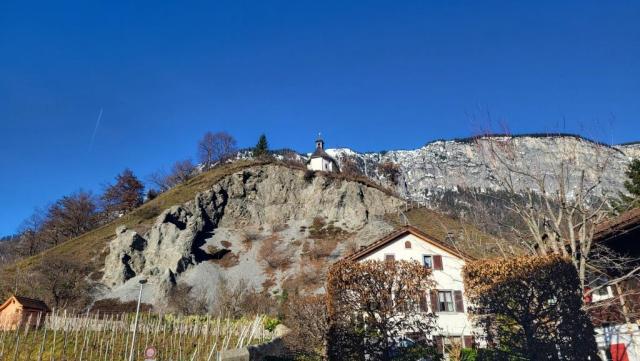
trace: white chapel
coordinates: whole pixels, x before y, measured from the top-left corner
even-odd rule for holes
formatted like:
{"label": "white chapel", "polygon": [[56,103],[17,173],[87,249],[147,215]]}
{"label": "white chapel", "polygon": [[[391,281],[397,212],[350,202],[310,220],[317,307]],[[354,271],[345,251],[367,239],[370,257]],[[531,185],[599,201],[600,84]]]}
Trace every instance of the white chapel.
{"label": "white chapel", "polygon": [[312,154],[307,162],[307,169],[314,171],[339,172],[339,167],[337,161],[332,157],[327,154],[324,149],[324,141],[319,133],[319,135],[315,142],[316,146],[315,150]]}

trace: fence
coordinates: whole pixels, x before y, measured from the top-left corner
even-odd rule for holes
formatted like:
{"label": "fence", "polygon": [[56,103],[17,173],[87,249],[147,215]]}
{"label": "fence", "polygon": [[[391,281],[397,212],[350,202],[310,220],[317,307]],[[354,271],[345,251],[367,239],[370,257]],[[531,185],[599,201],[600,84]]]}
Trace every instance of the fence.
{"label": "fence", "polygon": [[264,316],[259,316],[249,319],[232,320],[227,318],[207,316],[181,316],[148,314],[141,314],[138,322],[137,333],[134,329],[135,314],[94,314],[72,315],[64,311],[56,311],[38,318],[34,321],[27,319],[12,330],[0,331],[0,360],[15,361],[29,360],[46,361],[64,360],[95,361],[128,360],[134,331],[137,335],[134,350],[134,360],[142,360],[144,350],[149,346],[153,346],[158,350],[156,360],[191,361],[201,360],[212,361],[221,360],[225,350],[233,349],[266,342],[273,339],[274,334],[263,327]]}

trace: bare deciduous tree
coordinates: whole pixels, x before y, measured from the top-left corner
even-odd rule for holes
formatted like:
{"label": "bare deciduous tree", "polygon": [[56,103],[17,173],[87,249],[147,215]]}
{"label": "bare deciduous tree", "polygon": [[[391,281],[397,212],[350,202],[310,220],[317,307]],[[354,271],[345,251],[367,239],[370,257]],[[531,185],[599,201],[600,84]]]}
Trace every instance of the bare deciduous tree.
{"label": "bare deciduous tree", "polygon": [[298,296],[291,297],[287,302],[285,306],[285,324],[290,328],[291,332],[284,337],[285,344],[290,352],[297,356],[307,357],[313,359],[323,359],[326,353],[326,337],[328,329],[328,319],[325,295],[314,295],[302,297]]}
{"label": "bare deciduous tree", "polygon": [[73,307],[84,307],[90,298],[91,290],[90,286],[85,278],[88,268],[68,257],[58,256],[51,256],[43,257],[41,263],[36,267],[35,278],[36,285],[33,288],[42,290],[42,298],[50,305],[56,308]]}
{"label": "bare deciduous tree", "polygon": [[207,132],[199,142],[198,145],[198,157],[200,162],[204,165],[205,169],[210,168],[215,163],[225,159],[237,150],[236,145],[236,140],[229,134],[225,132]]}
{"label": "bare deciduous tree", "polygon": [[33,214],[26,219],[20,226],[18,242],[18,251],[20,255],[28,257],[36,254],[46,248],[46,241],[42,231],[43,231],[45,220],[43,216],[45,212],[36,210]]}
{"label": "bare deciduous tree", "polygon": [[[542,255],[560,255],[571,260],[578,273],[581,289],[588,294],[607,284],[591,284],[601,279],[597,276],[606,274],[613,268],[621,269],[624,263],[610,257],[606,265],[602,263],[601,252],[596,252],[594,245],[594,234],[597,226],[609,215],[610,208],[608,191],[602,187],[603,176],[610,168],[610,159],[604,145],[590,145],[596,152],[585,155],[580,148],[586,140],[578,138],[564,144],[560,152],[546,155],[553,157],[552,161],[536,163],[531,163],[530,159],[517,149],[516,143],[518,138],[507,136],[476,137],[476,143],[487,164],[494,170],[493,175],[500,185],[517,197],[513,196],[507,208],[522,219],[525,229],[512,227],[511,234],[517,236],[522,244],[529,248],[531,253]],[[625,274],[630,277],[636,273],[637,269]]]}
{"label": "bare deciduous tree", "polygon": [[80,191],[62,198],[49,207],[43,226],[44,236],[54,245],[69,239],[80,235],[96,227],[99,222],[99,214],[96,200],[90,192]]}
{"label": "bare deciduous tree", "polygon": [[162,169],[155,172],[149,175],[147,180],[155,186],[160,192],[164,192],[176,186],[177,185],[185,182],[192,178],[196,173],[196,168],[191,161],[192,160],[186,159],[188,160],[178,161],[174,163],[169,173]]}
{"label": "bare deciduous tree", "polygon": [[192,286],[185,283],[178,283],[168,292],[168,306],[171,311],[183,315],[202,314],[206,313],[209,301],[208,300],[205,293],[201,290],[199,291],[195,291]]}

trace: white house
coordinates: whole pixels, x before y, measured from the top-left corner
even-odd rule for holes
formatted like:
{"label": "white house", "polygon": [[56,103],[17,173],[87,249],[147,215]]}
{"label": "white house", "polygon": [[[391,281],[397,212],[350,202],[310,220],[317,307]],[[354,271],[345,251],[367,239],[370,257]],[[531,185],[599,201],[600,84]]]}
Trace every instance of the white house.
{"label": "white house", "polygon": [[377,260],[398,260],[417,261],[432,269],[433,278],[436,283],[436,287],[429,295],[425,295],[429,300],[427,306],[429,311],[436,311],[438,329],[435,339],[440,352],[444,350],[444,346],[454,341],[459,342],[465,347],[472,347],[474,343],[473,334],[474,330],[467,312],[462,275],[462,268],[466,261],[473,258],[456,250],[439,240],[411,226],[405,226],[361,249],[346,258],[354,261]]}
{"label": "white house", "polygon": [[339,172],[339,168],[337,163],[335,159],[328,155],[324,150],[324,141],[319,134],[315,143],[316,145],[316,149],[312,154],[307,162],[307,169],[314,171]]}

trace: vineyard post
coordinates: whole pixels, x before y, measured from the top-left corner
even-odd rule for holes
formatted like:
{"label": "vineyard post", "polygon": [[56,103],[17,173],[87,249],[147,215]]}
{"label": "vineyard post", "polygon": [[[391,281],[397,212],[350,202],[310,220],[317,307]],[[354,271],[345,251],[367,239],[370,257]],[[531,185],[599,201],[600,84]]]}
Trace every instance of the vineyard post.
{"label": "vineyard post", "polygon": [[139,313],[142,294],[143,286],[147,281],[146,279],[142,279],[140,280],[139,281],[140,287],[138,301],[137,303],[135,319],[134,324],[134,329],[133,331],[131,347],[129,357],[129,361],[133,361],[135,352],[134,346],[135,347],[136,334],[137,330]]}

